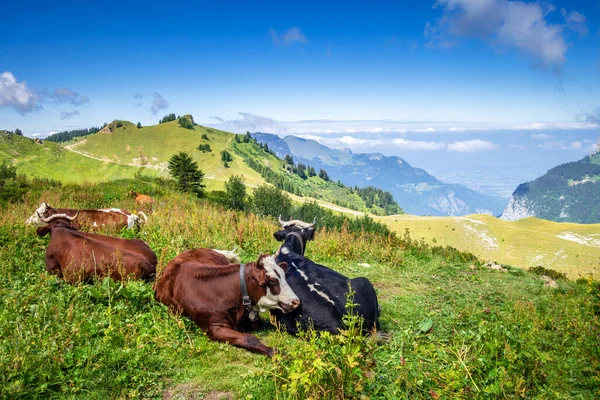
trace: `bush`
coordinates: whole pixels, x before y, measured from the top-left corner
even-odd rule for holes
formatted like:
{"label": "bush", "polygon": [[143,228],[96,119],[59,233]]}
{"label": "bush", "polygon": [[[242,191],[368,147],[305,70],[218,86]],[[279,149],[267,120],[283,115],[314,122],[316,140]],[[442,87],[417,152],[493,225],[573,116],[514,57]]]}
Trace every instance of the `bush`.
{"label": "bush", "polygon": [[236,210],[242,210],[245,208],[246,188],[244,181],[244,177],[241,175],[234,175],[229,178],[225,184],[225,191],[226,195],[225,200],[225,204],[228,208]]}
{"label": "bush", "polygon": [[191,130],[194,130],[194,125],[192,121],[188,118],[184,116],[182,118],[181,116],[178,120],[179,125],[183,128]]}
{"label": "bush", "polygon": [[280,215],[286,218],[291,216],[292,204],[290,197],[279,189],[270,185],[264,184],[255,188],[253,199],[253,205],[255,214],[264,216],[268,215],[276,217]]}
{"label": "bush", "polygon": [[194,193],[199,197],[203,196],[205,186],[202,182],[204,174],[198,167],[197,162],[195,162],[187,152],[181,152],[179,154],[173,155],[169,161],[168,169],[171,176],[177,181],[179,189],[184,192]]}

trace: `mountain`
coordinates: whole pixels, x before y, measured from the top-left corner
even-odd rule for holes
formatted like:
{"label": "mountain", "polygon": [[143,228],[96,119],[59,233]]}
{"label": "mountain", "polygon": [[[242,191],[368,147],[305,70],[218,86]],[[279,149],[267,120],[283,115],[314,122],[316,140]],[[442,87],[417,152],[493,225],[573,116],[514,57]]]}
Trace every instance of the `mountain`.
{"label": "mountain", "polygon": [[422,169],[413,167],[399,156],[388,157],[378,153],[353,154],[349,149],[340,150],[332,149],[315,141],[292,136],[280,137],[274,134],[254,133],[253,137],[260,142],[265,143],[281,157],[287,154],[293,155],[295,161],[305,163],[316,168],[326,170],[330,177],[347,185],[354,186],[372,185],[390,192],[407,213],[418,215],[462,215],[480,213],[500,215],[506,203],[503,199],[482,194],[457,184],[445,184]]}
{"label": "mountain", "polygon": [[501,217],[506,220],[516,220],[532,216],[559,222],[574,222],[587,224],[600,222],[600,152],[597,152],[578,161],[566,163],[550,169],[547,173],[533,181],[521,184],[517,187]]}

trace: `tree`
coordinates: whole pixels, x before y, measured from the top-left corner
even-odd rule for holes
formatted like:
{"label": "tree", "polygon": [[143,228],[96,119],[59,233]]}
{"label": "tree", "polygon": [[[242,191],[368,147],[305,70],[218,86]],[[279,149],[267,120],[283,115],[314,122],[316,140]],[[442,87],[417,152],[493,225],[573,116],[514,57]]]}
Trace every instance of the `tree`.
{"label": "tree", "polygon": [[204,132],[201,136],[201,138],[205,140],[209,140],[209,138],[207,134],[205,133]]}
{"label": "tree", "polygon": [[225,203],[228,208],[238,210],[242,210],[245,208],[246,188],[244,181],[244,177],[240,175],[233,175],[226,181],[225,186],[225,190],[226,194],[225,199]]}
{"label": "tree", "polygon": [[244,137],[243,142],[245,143],[249,143],[252,137],[251,136],[250,132],[248,131],[247,131]]}
{"label": "tree", "polygon": [[185,192],[194,193],[200,198],[203,194],[205,185],[201,183],[205,174],[198,168],[197,162],[193,161],[192,157],[187,152],[180,152],[171,157],[168,163],[169,174],[177,181],[179,189]]}
{"label": "tree", "polygon": [[239,135],[235,134],[234,135],[234,140],[236,143],[240,143]]}
{"label": "tree", "polygon": [[140,129],[142,128],[141,122],[138,122],[137,124],[137,128]]}
{"label": "tree", "polygon": [[311,166],[310,165],[307,169],[307,173],[309,177],[313,177],[316,176],[316,172],[314,168]]}
{"label": "tree", "polygon": [[21,130],[19,129],[15,129],[14,134],[16,135],[23,136],[23,134]]}
{"label": "tree", "polygon": [[179,125],[183,128],[191,130],[194,130],[194,125],[192,121],[188,118],[185,116],[183,117],[179,117],[178,120]]}
{"label": "tree", "polygon": [[222,152],[221,150],[221,160],[224,164],[225,167],[228,167],[227,163],[233,161],[233,157],[232,156],[227,150],[223,150]]}
{"label": "tree", "polygon": [[211,152],[212,150],[209,144],[200,144],[197,149],[203,152]]}
{"label": "tree", "polygon": [[172,113],[163,117],[159,122],[159,124],[166,123],[166,122],[175,121],[177,118],[174,113]]}
{"label": "tree", "polygon": [[288,164],[290,165],[294,165],[294,161],[292,156],[288,154],[287,153],[284,157],[284,161]]}
{"label": "tree", "polygon": [[258,215],[265,215],[278,216],[280,215],[284,218],[288,218],[291,216],[292,202],[288,195],[277,188],[267,184],[260,185],[254,191],[253,202],[254,212]]}
{"label": "tree", "polygon": [[320,169],[319,173],[319,177],[324,180],[326,181],[330,180],[329,179],[328,175],[326,171],[322,169]]}

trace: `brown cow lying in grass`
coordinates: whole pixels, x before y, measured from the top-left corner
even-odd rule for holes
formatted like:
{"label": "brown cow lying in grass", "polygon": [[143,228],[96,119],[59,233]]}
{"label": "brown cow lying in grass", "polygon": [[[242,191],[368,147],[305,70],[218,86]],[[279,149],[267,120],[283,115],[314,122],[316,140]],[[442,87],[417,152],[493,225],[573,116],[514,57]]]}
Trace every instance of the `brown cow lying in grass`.
{"label": "brown cow lying in grass", "polygon": [[151,208],[154,203],[154,199],[151,197],[147,195],[143,194],[139,194],[133,190],[130,191],[130,196],[134,198],[135,201],[138,205],[147,207]]}
{"label": "brown cow lying in grass", "polygon": [[138,239],[126,239],[90,233],[79,232],[80,225],[76,221],[78,214],[73,217],[63,214],[57,214],[48,218],[40,217],[47,225],[37,229],[37,235],[42,236],[50,233],[50,242],[46,250],[45,259],[47,271],[55,274],[72,284],[79,282],[91,280],[94,276],[102,277],[109,276],[116,280],[122,280],[128,277],[148,280],[156,273],[157,258],[155,254],[146,243]]}
{"label": "brown cow lying in grass", "polygon": [[275,353],[275,349],[264,345],[256,336],[241,332],[252,330],[259,322],[258,311],[278,309],[286,313],[296,309],[300,302],[285,280],[286,263],[277,264],[272,256],[261,255],[256,262],[245,264],[230,264],[228,259],[223,255],[210,249],[196,249],[186,251],[170,261],[155,286],[156,298],[173,310],[189,317],[206,332],[211,339],[226,342],[259,353],[270,356]]}
{"label": "brown cow lying in grass", "polygon": [[43,222],[39,217],[50,217],[57,214],[63,214],[72,217],[77,214],[78,218],[77,220],[81,227],[92,229],[96,229],[102,227],[111,227],[119,230],[125,227],[130,228],[139,227],[141,223],[147,222],[148,218],[142,211],[137,215],[123,209],[114,208],[102,209],[85,209],[53,208],[44,202],[38,208],[30,217],[25,224],[40,224]]}

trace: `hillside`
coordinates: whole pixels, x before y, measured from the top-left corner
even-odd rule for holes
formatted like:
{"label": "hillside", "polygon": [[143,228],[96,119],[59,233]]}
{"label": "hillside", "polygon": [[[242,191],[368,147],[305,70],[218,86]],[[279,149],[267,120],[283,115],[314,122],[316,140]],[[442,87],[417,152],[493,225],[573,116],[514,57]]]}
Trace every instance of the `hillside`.
{"label": "hillside", "polygon": [[549,170],[547,173],[533,181],[521,184],[515,190],[509,203],[500,218],[507,220],[516,220],[531,216],[559,222],[574,222],[587,224],[600,223],[600,153],[595,153],[578,161],[562,164]]}
{"label": "hillside", "polygon": [[528,218],[517,221],[506,221],[487,215],[471,215],[463,217],[419,217],[406,215],[381,218],[377,220],[384,222],[401,235],[408,230],[413,239],[423,239],[428,243],[453,247],[476,255],[483,260],[494,261],[525,269],[538,266],[554,269],[564,273],[574,279],[590,275],[600,279],[600,224],[586,225],[571,223],[558,223],[536,218]]}
{"label": "hillside", "polygon": [[591,280],[558,280],[559,289],[546,288],[539,276],[515,269],[502,273],[482,268],[474,256],[448,248],[423,245],[410,240],[319,229],[307,248],[307,256],[350,277],[365,276],[374,283],[381,308],[381,326],[386,335],[382,340],[360,337],[350,331],[338,336],[309,334],[294,338],[269,325],[267,313],[262,316],[268,328],[256,333],[261,340],[286,352],[273,360],[226,344],[214,342],[187,318],[174,315],[155,300],[151,283],[133,281],[121,284],[108,279],[72,286],[44,271],[44,251],[49,239],[36,236],[34,228],[22,224],[41,200],[82,207],[90,204],[134,208],[128,192],[132,184],[144,184],[144,190],[156,197],[156,211],[139,232],[125,230],[114,234],[146,240],[159,257],[159,274],[170,259],[185,250],[197,247],[228,249],[238,247],[243,262],[250,262],[263,252],[273,253],[279,245],[271,235],[279,227],[274,220],[231,211],[173,191],[163,181],[146,178],[90,185],[73,185],[29,194],[24,203],[0,209],[0,337],[0,398],[248,398],[260,399],[351,398],[460,398],[595,398],[599,389],[598,336],[600,332],[598,282]]}
{"label": "hillside", "polygon": [[361,186],[373,185],[390,192],[407,213],[415,215],[463,215],[475,213],[486,213],[497,215],[501,213],[506,204],[505,200],[478,193],[461,185],[443,183],[422,169],[413,167],[400,157],[387,157],[378,153],[353,154],[350,150],[338,150],[329,148],[315,141],[292,136],[281,137],[271,134],[255,133],[254,137],[260,142],[267,143],[270,148],[275,150],[280,157],[290,153],[296,160],[312,166],[317,169],[324,168],[332,178],[351,186]]}
{"label": "hillside", "polygon": [[[60,145],[49,141],[44,141],[40,144],[29,138],[16,135],[0,134],[0,162],[6,161],[11,163],[17,167],[17,172],[33,177],[56,179],[65,182],[97,182],[109,179],[132,178],[140,168],[83,157],[64,148]],[[148,170],[146,174],[153,175],[158,171]]]}
{"label": "hillside", "polygon": [[[314,199],[325,206],[343,212],[351,210],[381,215],[402,213],[402,209],[390,198],[386,200],[385,196],[371,196],[368,205],[366,199],[352,189],[317,176],[306,176],[302,179],[297,173],[297,165],[289,166],[272,154],[263,150],[255,141],[235,143],[235,134],[190,124],[190,129],[183,129],[177,120],[140,128],[127,121],[116,120],[98,132],[60,144],[49,141],[37,143],[30,139],[14,135],[0,134],[0,162],[6,160],[17,166],[17,172],[34,177],[49,178],[66,182],[96,182],[131,177],[140,173],[152,176],[168,176],[167,161],[174,154],[180,151],[188,152],[205,174],[205,183],[208,190],[223,190],[225,181],[232,175],[243,175],[246,183],[251,189],[267,181],[293,194],[295,199],[303,201]],[[221,159],[221,153],[224,149],[234,155],[226,168]],[[208,146],[211,151],[200,151],[199,146]],[[62,136],[68,137],[69,132],[62,132]],[[276,180],[264,178],[278,176]],[[73,131],[80,134],[87,130]]]}

